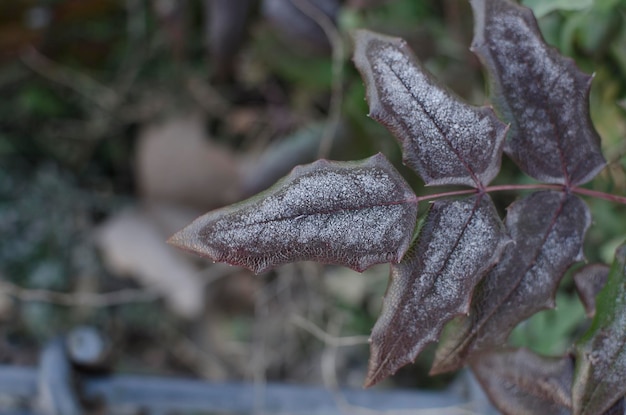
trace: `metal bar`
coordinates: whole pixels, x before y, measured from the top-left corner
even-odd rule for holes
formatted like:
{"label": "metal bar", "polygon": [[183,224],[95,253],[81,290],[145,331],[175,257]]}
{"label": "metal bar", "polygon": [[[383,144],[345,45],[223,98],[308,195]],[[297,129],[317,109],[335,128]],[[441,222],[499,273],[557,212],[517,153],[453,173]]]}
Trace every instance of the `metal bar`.
{"label": "metal bar", "polygon": [[47,415],[82,415],[81,406],[74,383],[74,374],[72,365],[68,358],[64,338],[60,337],[46,344],[41,354],[37,389],[37,404],[40,410]]}
{"label": "metal bar", "polygon": [[[224,383],[216,384],[202,381],[177,378],[160,378],[147,376],[114,375],[98,377],[83,376],[81,384],[82,397],[89,401],[98,399],[106,403],[108,413],[153,413],[194,411],[194,413],[221,412],[232,414],[248,414],[262,412],[267,414],[314,415],[320,414],[331,415],[343,413],[333,393],[323,388],[282,384],[268,384],[263,387],[248,383]],[[341,394],[348,404],[380,411],[409,410],[441,408],[438,414],[469,414],[466,400],[451,392],[342,390]],[[26,400],[33,399],[37,394],[38,369],[22,368],[0,365],[0,395]],[[28,412],[18,412],[23,415]]]}
{"label": "metal bar", "polygon": [[17,399],[23,399],[34,398],[37,394],[38,390],[37,385],[38,372],[37,369],[26,367],[0,365],[0,396],[8,396]]}
{"label": "metal bar", "polygon": [[[111,405],[126,410],[132,409],[137,410],[223,411],[238,414],[249,414],[260,410],[264,413],[277,414],[309,415],[318,414],[330,415],[342,413],[333,394],[324,388],[279,384],[267,384],[262,387],[247,383],[214,384],[192,380],[155,378],[135,376],[117,376],[109,378],[92,379],[84,386],[85,398],[102,398]],[[344,390],[340,393],[349,404],[376,410],[387,410],[441,408],[464,404],[463,400],[458,396],[442,392],[388,391],[384,392],[359,390]]]}

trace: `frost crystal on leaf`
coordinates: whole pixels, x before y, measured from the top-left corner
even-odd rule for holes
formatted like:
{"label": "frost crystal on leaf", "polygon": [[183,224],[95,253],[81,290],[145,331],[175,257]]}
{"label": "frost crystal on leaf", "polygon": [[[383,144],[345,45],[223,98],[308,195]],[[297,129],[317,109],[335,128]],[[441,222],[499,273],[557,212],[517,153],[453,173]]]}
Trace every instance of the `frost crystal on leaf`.
{"label": "frost crystal on leaf", "polygon": [[356,35],[354,61],[366,84],[371,117],[387,127],[401,142],[405,163],[419,174],[428,185],[456,184],[481,187],[489,183],[499,172],[502,147],[507,128],[495,115],[491,108],[470,106],[437,84],[431,75],[421,68],[413,54],[402,39],[385,36],[360,29]]}
{"label": "frost crystal on leaf", "polygon": [[361,162],[331,162],[324,160],[295,168],[292,173],[265,192],[243,202],[207,213],[173,236],[170,243],[220,262],[243,266],[259,273],[281,264],[302,260],[314,260],[324,263],[340,264],[361,271],[376,263],[398,262],[408,247],[416,221],[417,209],[416,197],[406,182],[381,153]]}
{"label": "frost crystal on leaf", "polygon": [[607,283],[597,296],[596,314],[591,326],[587,332],[576,345],[576,362],[575,377],[572,389],[574,404],[574,415],[589,415],[605,413],[611,406],[626,394],[626,384],[624,380],[626,376],[626,245],[622,245],[617,249],[615,259],[609,273]]}
{"label": "frost crystal on leaf", "polygon": [[545,45],[531,11],[506,0],[471,0],[475,18],[475,31],[472,48],[486,65],[491,74],[493,99],[497,108],[511,127],[504,151],[520,166],[524,172],[537,179],[545,182],[568,185],[578,185],[589,181],[606,165],[600,149],[600,140],[590,120],[588,101],[591,77],[579,71],[571,60],[560,55],[557,50]]}
{"label": "frost crystal on leaf", "polygon": [[534,193],[510,206],[506,220],[507,229],[514,242],[507,246],[501,260],[487,275],[475,291],[469,315],[457,318],[446,327],[438,348],[431,373],[438,373],[459,369],[471,354],[504,344],[511,330],[519,323],[540,310],[554,307],[554,294],[564,273],[572,263],[583,259],[582,248],[585,233],[591,222],[591,216],[587,206],[580,198],[563,192],[544,191]]}
{"label": "frost crystal on leaf", "polygon": [[392,265],[390,284],[384,299],[382,312],[372,332],[371,339],[370,365],[366,385],[370,386],[395,372],[402,366],[413,361],[427,344],[436,340],[444,324],[452,318],[468,311],[471,295],[474,287],[484,274],[498,259],[504,247],[509,240],[505,233],[504,228],[488,195],[478,195],[467,199],[435,202],[428,213],[418,239],[398,265]]}

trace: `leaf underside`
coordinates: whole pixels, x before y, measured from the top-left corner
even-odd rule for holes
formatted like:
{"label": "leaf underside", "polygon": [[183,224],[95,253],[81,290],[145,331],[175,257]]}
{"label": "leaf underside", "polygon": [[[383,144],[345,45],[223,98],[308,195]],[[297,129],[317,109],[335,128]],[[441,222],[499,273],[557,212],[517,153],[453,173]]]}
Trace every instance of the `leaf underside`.
{"label": "leaf underside", "polygon": [[355,37],[354,61],[366,84],[371,117],[387,127],[401,143],[405,163],[419,174],[427,185],[448,185],[453,184],[466,185],[480,188],[488,184],[499,172],[502,148],[507,126],[498,119],[491,108],[470,106],[437,84],[433,77],[423,69],[410,49],[402,39],[386,36],[363,30],[358,30]]}
{"label": "leaf underside", "polygon": [[590,328],[576,345],[576,364],[575,377],[572,389],[574,405],[574,415],[585,415],[600,414],[605,412],[622,397],[626,394],[626,325],[626,245],[622,245],[617,249],[615,259],[609,273],[607,283],[598,295],[596,303],[596,314]]}
{"label": "leaf underside", "polygon": [[265,192],[243,202],[207,213],[173,236],[169,242],[182,248],[218,261],[245,267],[257,273],[265,271],[281,264],[303,260],[342,265],[361,271],[376,263],[399,262],[409,245],[417,216],[416,197],[406,182],[381,153],[359,162],[332,162],[321,160],[311,164],[297,167],[286,177]]}
{"label": "leaf underside", "polygon": [[471,362],[471,367],[479,382],[492,401],[503,414],[510,415],[569,415],[571,411],[571,387],[573,376],[573,362],[571,358],[565,357],[560,358],[539,356],[525,349],[503,349],[480,354]]}
{"label": "leaf underside", "polygon": [[385,295],[381,314],[372,332],[369,370],[365,385],[370,386],[394,373],[401,367],[413,361],[427,344],[436,340],[444,324],[455,316],[467,312],[473,288],[484,274],[498,259],[504,247],[509,240],[505,233],[504,227],[488,195],[478,195],[466,199],[438,201],[431,206],[418,238],[399,264],[392,265],[390,284]]}
{"label": "leaf underside", "polygon": [[588,317],[593,318],[595,314],[596,297],[604,286],[607,280],[609,271],[609,267],[604,264],[591,264],[579,269],[573,277],[577,291],[586,311]]}
{"label": "leaf underside", "polygon": [[445,329],[436,354],[431,373],[439,373],[459,369],[471,355],[479,351],[502,346],[513,328],[519,323],[540,310],[554,307],[554,295],[564,273],[572,263],[583,259],[582,252],[583,239],[591,220],[589,209],[580,198],[567,193],[551,191],[533,193],[509,207],[505,225],[514,242],[507,246],[501,260],[487,275],[475,291],[469,315],[456,318]]}
{"label": "leaf underside", "polygon": [[470,0],[474,11],[475,29],[472,50],[476,52],[490,72],[493,101],[505,121],[512,124],[504,150],[525,173],[543,182],[568,185],[578,185],[589,181],[606,165],[600,149],[600,139],[591,122],[588,105],[589,91],[592,77],[579,71],[571,59],[561,56],[557,50],[545,44],[531,11],[508,0]]}

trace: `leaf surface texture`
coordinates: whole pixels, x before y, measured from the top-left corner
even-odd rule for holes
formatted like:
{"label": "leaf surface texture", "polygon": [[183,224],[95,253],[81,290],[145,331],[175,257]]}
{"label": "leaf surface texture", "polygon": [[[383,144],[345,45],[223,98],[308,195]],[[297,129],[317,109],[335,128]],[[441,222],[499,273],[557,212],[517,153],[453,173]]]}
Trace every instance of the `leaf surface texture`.
{"label": "leaf surface texture", "polygon": [[320,160],[311,164],[297,167],[286,177],[265,192],[243,202],[207,213],[170,238],[170,243],[217,261],[245,267],[259,273],[281,264],[303,260],[314,260],[319,262],[343,265],[361,271],[376,263],[398,262],[409,246],[417,215],[416,197],[406,182],[381,153],[359,162],[332,162]]}
{"label": "leaf surface texture", "polygon": [[489,183],[499,172],[502,148],[507,128],[489,107],[475,107],[467,104],[439,85],[430,74],[421,67],[413,53],[402,39],[382,35],[361,29],[356,35],[354,61],[366,84],[371,117],[387,127],[401,143],[405,163],[419,174],[427,185],[455,184],[482,187]]}
{"label": "leaf surface texture", "polygon": [[573,361],[568,357],[557,358],[540,356],[525,349],[504,349],[481,354],[472,362],[471,367],[477,378],[492,401],[504,415],[571,415],[571,385],[573,377]]}
{"label": "leaf surface texture", "polygon": [[508,0],[470,0],[474,11],[475,29],[472,50],[476,52],[490,72],[493,100],[501,115],[511,126],[505,147],[505,151],[525,173],[542,182],[570,185],[578,185],[589,181],[606,165],[600,149],[600,139],[591,122],[588,105],[589,91],[592,77],[578,70],[572,60],[561,56],[557,50],[545,44],[531,11]]}
{"label": "leaf surface texture", "polygon": [[372,332],[369,371],[365,386],[370,386],[390,375],[406,364],[412,362],[427,344],[436,340],[445,323],[457,315],[467,312],[473,288],[485,273],[498,259],[504,247],[509,241],[501,221],[488,195],[478,195],[466,199],[438,201],[431,206],[420,232],[419,237],[400,263],[392,265],[390,283],[384,298],[381,314]]}
{"label": "leaf surface texture", "polygon": [[582,250],[583,239],[591,220],[590,213],[585,203],[578,197],[554,190],[533,193],[509,207],[505,225],[514,242],[507,246],[500,262],[493,267],[475,291],[469,315],[457,318],[446,327],[438,348],[431,373],[439,373],[460,368],[471,354],[504,344],[512,329],[520,322],[541,310],[554,307],[554,296],[560,279],[572,263],[583,259]]}

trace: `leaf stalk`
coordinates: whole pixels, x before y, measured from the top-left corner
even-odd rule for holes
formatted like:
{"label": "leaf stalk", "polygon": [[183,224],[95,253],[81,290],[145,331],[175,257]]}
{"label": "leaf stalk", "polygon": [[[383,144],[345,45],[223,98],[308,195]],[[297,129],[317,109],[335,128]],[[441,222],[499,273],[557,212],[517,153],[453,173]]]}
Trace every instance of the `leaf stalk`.
{"label": "leaf stalk", "polygon": [[481,189],[468,189],[444,192],[420,196],[416,198],[417,202],[429,201],[447,197],[476,194],[482,192],[489,193],[504,191],[537,190],[548,190],[567,191],[581,195],[597,198],[624,205],[626,205],[626,197],[580,187],[571,187],[555,184],[534,184],[514,185],[507,185],[487,186],[481,191]]}

